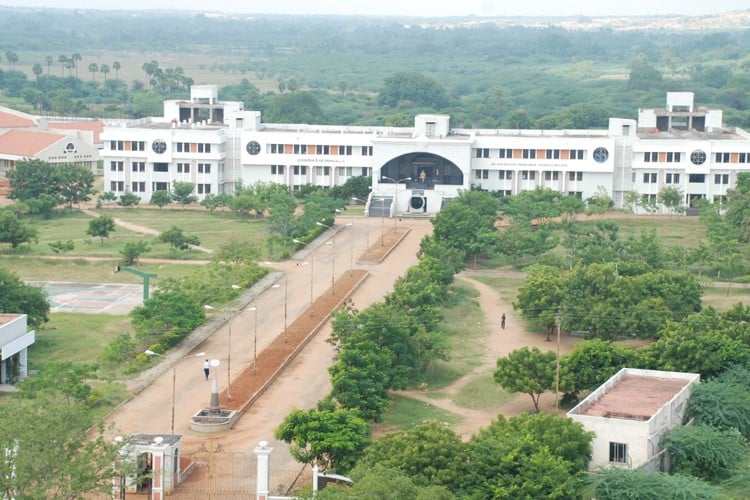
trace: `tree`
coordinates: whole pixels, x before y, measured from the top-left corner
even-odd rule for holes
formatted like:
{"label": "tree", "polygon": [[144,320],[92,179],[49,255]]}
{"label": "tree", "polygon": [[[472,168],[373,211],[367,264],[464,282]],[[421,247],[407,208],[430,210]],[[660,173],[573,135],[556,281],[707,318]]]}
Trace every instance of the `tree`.
{"label": "tree", "polygon": [[627,86],[627,90],[642,90],[647,91],[660,87],[662,80],[662,75],[658,70],[645,61],[641,61],[632,65],[629,75]]}
{"label": "tree", "polygon": [[344,96],[346,92],[348,87],[346,82],[342,80],[338,84],[338,89],[340,92],[342,97]]}
{"label": "tree", "polygon": [[678,426],[667,433],[662,440],[662,445],[670,454],[672,461],[672,472],[676,474],[683,474],[696,477],[714,483],[727,479],[747,455],[747,445],[737,430],[723,430],[707,425],[698,424],[690,426]]}
{"label": "tree", "polygon": [[674,212],[680,213],[684,211],[684,207],[683,203],[684,197],[680,188],[671,186],[666,186],[658,193],[657,200],[668,210],[669,216]]}
{"label": "tree", "polygon": [[127,242],[122,250],[118,251],[122,256],[121,264],[127,266],[132,265],[137,265],[139,257],[150,250],[150,245],[145,241],[141,240],[136,242]]}
{"label": "tree", "polygon": [[437,81],[430,77],[416,72],[399,72],[385,79],[383,88],[378,92],[378,103],[394,108],[402,102],[410,102],[417,107],[428,107],[439,110],[448,104],[448,96],[446,90]]}
{"label": "tree", "polygon": [[526,282],[518,289],[517,300],[513,304],[514,310],[520,310],[522,318],[534,321],[545,328],[547,333],[547,340],[549,341],[556,325],[558,312],[562,303],[565,287],[566,274],[552,266],[534,265],[526,268]]}
{"label": "tree", "polygon": [[78,63],[82,60],[82,56],[78,53],[73,53],[69,59],[68,58],[68,63],[72,65],[72,66],[75,70],[76,74],[76,79],[78,76]]}
{"label": "tree", "polygon": [[179,203],[183,209],[185,205],[196,202],[198,198],[193,192],[195,188],[195,184],[191,182],[187,182],[175,181],[173,184],[172,196],[175,202]]}
{"label": "tree", "polygon": [[186,236],[181,228],[173,225],[171,228],[162,232],[158,238],[159,240],[170,244],[173,249],[178,250],[176,249],[183,250],[188,249],[192,245],[200,245],[200,241],[196,235]]}
{"label": "tree", "polygon": [[319,102],[315,95],[310,92],[301,92],[303,91],[286,94],[280,94],[273,97],[268,106],[266,113],[266,119],[271,122],[282,123],[324,123],[325,119]]}
{"label": "tree", "polygon": [[102,64],[99,69],[99,71],[104,75],[104,79],[106,83],[107,77],[107,76],[110,72],[110,67],[106,64]]}
{"label": "tree", "polygon": [[14,274],[0,266],[0,313],[17,314],[26,314],[28,318],[28,324],[32,327],[38,328],[43,323],[47,321],[50,307],[45,291],[41,288],[25,284]]}
{"label": "tree", "polygon": [[556,357],[554,352],[550,351],[543,353],[536,347],[531,348],[523,347],[512,352],[505,358],[497,359],[497,369],[494,373],[494,380],[507,390],[511,392],[522,392],[530,395],[536,411],[539,412],[539,399],[541,394],[555,387],[556,375]]}
{"label": "tree", "polygon": [[149,344],[158,344],[165,351],[177,343],[205,321],[205,312],[203,304],[199,304],[186,294],[178,291],[166,290],[159,290],[144,302],[143,306],[137,307],[130,312],[133,325],[136,331],[136,337],[143,342]]}
{"label": "tree", "polygon": [[37,63],[35,63],[32,68],[32,71],[37,81],[39,80],[39,76],[43,73],[43,68],[41,64]]}
{"label": "tree", "polygon": [[17,54],[17,53],[14,52],[9,50],[5,52],[6,60],[8,63],[9,70],[13,70],[19,58]]}
{"label": "tree", "polygon": [[598,186],[597,193],[595,194],[586,201],[587,205],[586,211],[587,215],[598,214],[604,214],[613,207],[613,201],[607,192],[605,186]]}
{"label": "tree", "polygon": [[330,402],[320,401],[316,407],[307,411],[296,409],[287,415],[275,432],[275,437],[290,444],[289,450],[293,457],[300,462],[312,465],[317,464],[321,471],[335,470],[343,472],[351,468],[370,442],[370,427],[354,410],[337,409]]}
{"label": "tree", "polygon": [[63,201],[66,202],[71,210],[73,204],[89,201],[96,192],[94,188],[94,175],[91,170],[83,166],[77,165],[61,165],[57,167],[58,181],[57,191]]}
{"label": "tree", "polygon": [[599,339],[590,339],[576,345],[571,353],[563,358],[562,362],[564,383],[566,392],[577,394],[583,391],[595,389],[624,367],[630,366],[635,358],[635,353],[630,347]]}
{"label": "tree", "polygon": [[33,159],[17,161],[15,168],[7,172],[7,176],[12,190],[9,196],[11,199],[23,201],[39,197],[42,193],[58,197],[60,195],[55,191],[59,183],[58,170],[49,163],[41,160]]}
{"label": "tree", "polygon": [[225,207],[229,206],[230,203],[233,198],[231,195],[223,193],[218,195],[211,193],[203,198],[199,203],[211,212],[219,208]]}
{"label": "tree", "polygon": [[663,500],[667,499],[696,500],[711,500],[719,498],[719,492],[703,480],[685,475],[671,475],[659,472],[647,472],[641,469],[629,469],[618,467],[612,467],[596,473],[591,481],[595,491],[595,497],[599,500]]}
{"label": "tree", "polygon": [[51,70],[51,66],[54,62],[54,58],[53,57],[48,55],[49,56],[45,56],[45,66],[46,64],[48,70],[47,73],[49,75]]}
{"label": "tree", "polygon": [[118,201],[118,205],[129,208],[131,208],[140,203],[140,197],[130,192],[126,192],[120,196]]}
{"label": "tree", "polygon": [[214,262],[226,262],[234,264],[253,265],[261,258],[262,252],[261,245],[256,241],[233,238],[220,246],[213,256]]}
{"label": "tree", "polygon": [[119,79],[119,71],[121,68],[121,63],[118,61],[114,61],[111,68],[115,70],[115,79]]}
{"label": "tree", "polygon": [[451,486],[458,482],[459,465],[466,460],[466,446],[454,431],[435,421],[424,422],[405,432],[401,431],[389,433],[374,440],[366,450],[364,456],[357,462],[357,466],[368,468],[378,466],[400,471],[406,475],[418,486],[438,485]]}
{"label": "tree", "polygon": [[20,245],[24,243],[36,242],[38,234],[37,230],[29,226],[19,219],[15,212],[9,208],[0,209],[0,243],[8,243],[14,251]]}
{"label": "tree", "polygon": [[298,89],[298,85],[296,79],[292,78],[290,78],[287,83],[286,87],[290,92],[294,92]]}
{"label": "tree", "polygon": [[717,380],[710,380],[693,386],[688,407],[686,419],[695,419],[695,425],[708,425],[721,430],[729,430],[736,429],[747,439],[750,435],[750,388],[741,380],[735,380],[731,372]]}
{"label": "tree", "polygon": [[151,205],[156,205],[160,208],[169,204],[172,200],[172,196],[169,191],[163,190],[158,190],[153,192],[150,202]]}
{"label": "tree", "polygon": [[100,237],[102,245],[104,239],[109,237],[110,233],[116,230],[114,220],[111,216],[104,214],[97,218],[90,221],[86,234],[87,234],[93,237]]}
{"label": "tree", "polygon": [[88,70],[92,73],[92,81],[95,81],[95,76],[96,74],[99,70],[99,66],[95,63],[91,62],[88,66]]}
{"label": "tree", "polygon": [[348,474],[354,482],[352,488],[342,489],[330,486],[316,493],[315,498],[321,500],[348,500],[354,498],[378,498],[382,499],[391,498],[422,500],[452,500],[456,498],[446,487],[438,486],[431,486],[419,487],[406,473],[377,464],[372,467],[357,466]]}

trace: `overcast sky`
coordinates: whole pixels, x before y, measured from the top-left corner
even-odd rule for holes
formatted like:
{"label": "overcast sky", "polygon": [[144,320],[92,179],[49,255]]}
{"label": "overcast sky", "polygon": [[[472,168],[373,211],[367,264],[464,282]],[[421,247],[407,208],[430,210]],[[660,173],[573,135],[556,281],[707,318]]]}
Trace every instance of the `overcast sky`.
{"label": "overcast sky", "polygon": [[415,16],[462,16],[467,15],[490,16],[562,16],[579,15],[596,16],[680,14],[685,15],[701,15],[749,9],[748,0],[687,0],[677,1],[631,0],[627,1],[605,0],[594,1],[588,0],[364,0],[212,0],[95,0],[0,0],[0,5],[7,6],[42,7],[73,7],[77,8],[133,10],[148,9],[209,10],[242,13],[374,15]]}

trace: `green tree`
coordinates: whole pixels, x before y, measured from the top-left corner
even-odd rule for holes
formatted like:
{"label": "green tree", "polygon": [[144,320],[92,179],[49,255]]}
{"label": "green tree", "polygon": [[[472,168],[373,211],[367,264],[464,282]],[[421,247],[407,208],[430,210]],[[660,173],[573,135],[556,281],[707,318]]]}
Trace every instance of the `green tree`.
{"label": "green tree", "polygon": [[410,102],[417,107],[428,107],[439,110],[448,104],[448,96],[446,90],[437,81],[430,77],[416,72],[399,72],[385,79],[383,87],[378,94],[378,103],[391,107],[395,107],[403,102]]}
{"label": "green tree", "polygon": [[546,329],[548,342],[554,332],[557,319],[557,315],[561,305],[565,291],[566,274],[554,267],[541,265],[534,265],[526,268],[526,281],[518,290],[516,300],[513,305],[514,310],[520,310],[523,318],[537,323]]}
{"label": "green tree", "polygon": [[160,208],[169,204],[172,200],[172,196],[169,191],[163,190],[154,191],[150,200],[150,204],[156,205]]}
{"label": "green tree", "polygon": [[686,418],[695,420],[696,425],[708,425],[721,430],[738,430],[747,440],[750,436],[750,389],[742,378],[736,379],[731,371],[719,379],[705,381],[692,387]]}
{"label": "green tree", "polygon": [[92,81],[95,81],[95,76],[98,71],[99,73],[99,65],[93,62],[88,65],[88,69],[92,74]]}
{"label": "green tree", "polygon": [[204,322],[205,314],[203,305],[197,303],[188,295],[179,291],[159,290],[144,302],[143,306],[136,307],[130,313],[137,338],[147,344],[159,344],[163,350],[167,350]]}
{"label": "green tree", "polygon": [[115,70],[115,79],[119,79],[119,71],[121,68],[122,67],[120,62],[118,61],[114,61],[111,68]]}
{"label": "green tree", "polygon": [[43,289],[23,283],[17,276],[4,268],[0,266],[0,313],[17,314],[26,314],[28,318],[28,323],[31,327],[38,328],[43,323],[47,321],[50,307],[46,293]]}
{"label": "green tree", "polygon": [[228,207],[233,197],[227,194],[217,194],[210,193],[203,198],[199,203],[211,212],[219,208]]}
{"label": "green tree", "polygon": [[213,257],[214,262],[226,262],[234,264],[238,264],[251,265],[256,263],[261,258],[262,252],[261,247],[257,241],[232,238],[218,248]]}
{"label": "green tree", "polygon": [[110,216],[105,214],[90,221],[86,234],[87,234],[93,237],[100,237],[102,245],[104,239],[109,237],[110,233],[116,231],[114,219]]}
{"label": "green tree", "polygon": [[407,475],[398,470],[388,468],[376,463],[373,467],[356,466],[349,475],[354,482],[352,488],[342,489],[333,487],[329,487],[317,492],[315,498],[321,500],[346,500],[357,498],[387,499],[391,498],[421,500],[452,500],[456,498],[447,488],[440,486],[430,486],[420,487]]}
{"label": "green tree", "polygon": [[275,432],[275,437],[290,444],[290,452],[294,458],[300,462],[312,465],[317,464],[321,471],[334,470],[344,472],[351,468],[370,442],[370,429],[368,424],[358,416],[357,411],[335,408],[330,402],[318,402],[318,407],[305,411],[296,409],[287,415]]}
{"label": "green tree", "polygon": [[58,185],[56,189],[61,199],[72,209],[72,204],[89,201],[96,192],[94,185],[94,176],[90,169],[79,165],[61,165],[56,168],[58,172]]}
{"label": "green tree", "polygon": [[662,76],[658,70],[645,61],[641,61],[632,65],[629,74],[627,86],[627,90],[642,90],[646,91],[656,89],[661,86]]}
{"label": "green tree", "polygon": [[110,68],[109,65],[105,64],[102,64],[99,69],[99,71],[104,75],[104,79],[106,83],[107,77],[107,76],[110,72]]}
{"label": "green tree", "polygon": [[623,345],[599,339],[590,339],[576,345],[571,353],[563,357],[562,363],[565,391],[576,395],[581,392],[593,390],[598,387],[621,369],[632,365],[636,355],[632,348]]}
{"label": "green tree", "polygon": [[419,424],[406,432],[400,431],[390,433],[375,439],[366,450],[364,455],[357,463],[358,467],[372,467],[379,466],[400,471],[410,478],[418,486],[440,485],[451,486],[458,483],[459,466],[466,460],[466,446],[454,431],[437,422],[430,421]]}
{"label": "green tree", "polygon": [[151,248],[147,242],[143,240],[132,242],[127,242],[122,250],[118,251],[122,256],[121,264],[126,266],[138,264],[138,260],[143,254],[148,252]]}
{"label": "green tree", "polygon": [[325,123],[325,119],[319,102],[315,95],[310,92],[295,92],[286,94],[280,94],[273,97],[268,106],[265,119],[270,122],[283,123],[307,123],[312,124]]}
{"label": "green tree", "polygon": [[195,246],[200,245],[200,241],[198,237],[194,235],[189,236],[185,235],[182,229],[176,226],[172,226],[171,228],[162,232],[157,238],[161,241],[170,244],[173,249],[178,250],[182,250],[189,249],[191,245]]}
{"label": "green tree", "polygon": [[737,430],[726,431],[707,425],[698,424],[690,426],[678,426],[667,433],[662,440],[662,445],[670,454],[672,461],[672,472],[676,474],[683,474],[696,477],[706,481],[715,483],[729,478],[733,472],[747,455],[747,445]]}
{"label": "green tree", "polygon": [[24,243],[37,242],[38,233],[36,229],[26,224],[18,217],[14,211],[9,208],[0,209],[0,243],[8,243],[14,251],[20,245]]}
{"label": "green tree", "polygon": [[683,202],[684,196],[680,188],[671,186],[666,186],[658,193],[657,200],[668,210],[669,216],[674,212],[680,213],[683,212],[685,208]]}
{"label": "green tree", "polygon": [[118,205],[128,208],[132,208],[137,205],[138,205],[140,201],[140,197],[130,192],[126,192],[120,196],[118,201]]}
{"label": "green tree", "polygon": [[32,71],[35,76],[36,80],[38,81],[40,76],[43,72],[43,68],[41,64],[37,63],[35,63],[32,68]]}
{"label": "green tree", "polygon": [[187,182],[175,181],[173,184],[172,196],[175,202],[179,203],[184,210],[184,206],[196,202],[198,198],[193,192],[195,188],[195,184],[191,182]]}
{"label": "green tree", "polygon": [[511,392],[523,392],[531,396],[536,411],[539,412],[539,399],[542,393],[555,388],[556,374],[556,357],[554,352],[550,351],[543,353],[536,347],[531,348],[523,347],[512,352],[505,358],[497,359],[497,369],[494,373],[494,380],[507,390]]}
{"label": "green tree", "polygon": [[719,498],[719,492],[703,480],[685,475],[671,475],[664,473],[647,472],[640,469],[627,469],[619,467],[612,467],[599,472],[591,479],[597,500],[713,500]]}
{"label": "green tree", "polygon": [[59,177],[58,172],[53,165],[45,161],[34,159],[17,161],[14,169],[8,171],[6,175],[9,181],[12,190],[9,196],[11,199],[25,201],[36,198],[43,194],[52,195],[58,197],[57,187],[59,183]]}

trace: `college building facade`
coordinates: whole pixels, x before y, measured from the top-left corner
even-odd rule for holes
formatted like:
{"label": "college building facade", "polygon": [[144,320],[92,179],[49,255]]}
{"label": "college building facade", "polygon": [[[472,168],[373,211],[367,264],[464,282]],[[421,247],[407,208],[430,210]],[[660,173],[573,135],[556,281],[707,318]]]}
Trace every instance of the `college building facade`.
{"label": "college building facade", "polygon": [[602,191],[612,198],[617,209],[626,205],[628,192],[637,192],[640,199],[654,200],[665,186],[677,188],[683,193],[686,207],[699,198],[721,203],[740,172],[750,170],[750,135],[742,129],[723,127],[721,110],[696,109],[691,92],[668,93],[665,109],[639,109],[638,119],[611,118],[607,130],[531,130],[451,128],[448,115],[432,114],[416,115],[413,127],[342,126],[262,123],[260,111],[245,111],[242,102],[219,101],[217,85],[193,85],[190,100],[170,100],[164,102],[164,116],[108,125],[101,135],[105,188],[119,195],[129,191],[148,201],[156,190],[169,190],[176,181],[194,182],[198,198],[221,193],[233,194],[240,185],[274,182],[296,189],[307,184],[326,187],[344,184],[351,176],[372,176],[372,190],[366,204],[369,215],[429,215],[438,212],[445,203],[463,191],[475,187],[510,195],[541,187],[586,199]]}

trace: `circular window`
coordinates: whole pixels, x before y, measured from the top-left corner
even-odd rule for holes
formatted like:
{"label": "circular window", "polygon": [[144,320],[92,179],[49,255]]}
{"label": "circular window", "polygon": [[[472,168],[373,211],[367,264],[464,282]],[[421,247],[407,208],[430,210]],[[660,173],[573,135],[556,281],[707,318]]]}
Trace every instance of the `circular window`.
{"label": "circular window", "polygon": [[165,141],[160,139],[158,139],[152,142],[152,149],[155,153],[160,154],[164,153],[167,149],[167,145]]}
{"label": "circular window", "polygon": [[595,149],[593,153],[593,157],[596,162],[601,163],[605,162],[608,158],[609,154],[607,149],[603,147],[599,147]]}
{"label": "circular window", "polygon": [[260,152],[261,148],[260,144],[256,141],[251,141],[247,143],[246,148],[247,152],[252,155],[256,155]]}
{"label": "circular window", "polygon": [[425,204],[425,199],[422,197],[415,196],[411,198],[410,203],[411,208],[416,209],[423,209],[423,208]]}
{"label": "circular window", "polygon": [[75,145],[72,143],[67,143],[65,148],[67,152],[70,152],[75,150]]}
{"label": "circular window", "polygon": [[704,151],[700,150],[696,150],[691,153],[690,158],[691,162],[695,165],[702,165],[706,160],[706,154]]}

